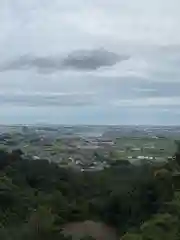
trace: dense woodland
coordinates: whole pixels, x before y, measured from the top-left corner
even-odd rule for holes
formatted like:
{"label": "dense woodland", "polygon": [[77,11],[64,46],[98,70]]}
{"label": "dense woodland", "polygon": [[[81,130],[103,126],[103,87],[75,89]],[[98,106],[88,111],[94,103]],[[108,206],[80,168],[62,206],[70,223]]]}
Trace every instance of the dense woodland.
{"label": "dense woodland", "polygon": [[[153,169],[149,166],[144,165],[139,167],[129,165],[113,166],[101,172],[74,172],[70,170],[59,168],[56,164],[43,160],[31,161],[22,157],[22,153],[19,149],[10,153],[0,150],[0,239],[9,240],[33,239],[38,240],[43,239],[48,240],[65,239],[62,232],[63,226],[71,222],[78,222],[88,220],[102,222],[115,229],[118,237],[117,239],[130,240],[154,240],[158,239],[171,240],[180,239],[180,196],[179,192],[174,190],[171,169],[167,167],[162,169],[155,175]],[[177,163],[179,155],[177,154]]]}

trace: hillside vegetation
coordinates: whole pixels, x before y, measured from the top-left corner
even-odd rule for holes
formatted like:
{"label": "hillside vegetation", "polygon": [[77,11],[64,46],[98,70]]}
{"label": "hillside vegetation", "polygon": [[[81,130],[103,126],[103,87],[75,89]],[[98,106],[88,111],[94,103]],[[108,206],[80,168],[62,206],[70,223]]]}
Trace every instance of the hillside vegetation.
{"label": "hillside vegetation", "polygon": [[106,231],[96,229],[105,229],[113,234],[111,239],[115,239],[134,240],[138,239],[149,240],[163,239],[172,240],[179,239],[180,229],[179,230],[180,207],[180,194],[174,189],[171,174],[169,170],[161,171],[155,176],[153,170],[150,166],[141,166],[137,167],[130,165],[110,168],[99,172],[74,172],[70,170],[60,168],[56,164],[43,160],[38,160],[34,161],[22,158],[22,153],[19,149],[10,153],[3,151],[0,152],[0,239],[8,240],[35,239],[43,239],[52,240],[70,238],[77,239],[72,230],[68,232],[71,236],[64,235],[72,225],[78,223],[79,236],[83,238],[89,239],[88,236],[81,234],[84,229],[83,224],[88,221],[91,223],[91,229],[88,235],[97,239],[102,239],[101,233],[94,235],[94,231]]}

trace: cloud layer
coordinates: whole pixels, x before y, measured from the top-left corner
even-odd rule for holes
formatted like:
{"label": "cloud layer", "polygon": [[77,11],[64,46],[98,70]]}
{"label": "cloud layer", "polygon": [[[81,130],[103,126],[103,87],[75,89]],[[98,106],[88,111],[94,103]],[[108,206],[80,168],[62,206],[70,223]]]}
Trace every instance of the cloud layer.
{"label": "cloud layer", "polygon": [[101,67],[112,66],[116,64],[118,62],[127,60],[130,57],[126,56],[121,56],[117,54],[110,52],[107,51],[103,49],[100,49],[96,50],[87,50],[76,51],[71,53],[64,57],[41,57],[25,56],[21,56],[19,59],[3,64],[0,67],[0,71],[19,70],[35,68],[40,72],[48,73],[50,72],[69,69],[76,70],[84,71],[95,70],[99,69]]}
{"label": "cloud layer", "polygon": [[179,14],[180,2],[176,0],[135,0],[124,1],[120,0],[96,0],[88,1],[78,0],[74,1],[70,0],[63,1],[55,0],[50,1],[46,0],[28,0],[24,1],[1,0],[0,5],[0,27],[1,31],[0,38],[0,96],[1,114],[0,123],[34,123],[38,122],[65,123],[120,124],[179,124],[180,120],[180,67],[180,39],[179,26],[180,18]]}

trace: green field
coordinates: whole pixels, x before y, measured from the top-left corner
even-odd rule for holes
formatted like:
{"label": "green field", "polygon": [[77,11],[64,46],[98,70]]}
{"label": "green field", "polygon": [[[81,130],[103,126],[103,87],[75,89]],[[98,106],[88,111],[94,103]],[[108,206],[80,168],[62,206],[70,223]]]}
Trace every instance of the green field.
{"label": "green field", "polygon": [[159,139],[155,139],[147,137],[138,138],[128,137],[124,137],[122,138],[118,138],[116,141],[116,148],[120,150],[118,155],[127,156],[135,156],[133,157],[140,156],[150,156],[165,157],[172,156],[176,150],[176,146],[174,140],[169,138],[170,139],[165,138]]}

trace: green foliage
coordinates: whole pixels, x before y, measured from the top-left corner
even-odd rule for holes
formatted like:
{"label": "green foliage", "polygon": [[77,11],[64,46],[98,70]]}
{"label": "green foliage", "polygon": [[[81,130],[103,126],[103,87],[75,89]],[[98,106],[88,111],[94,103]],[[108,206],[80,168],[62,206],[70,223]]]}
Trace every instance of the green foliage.
{"label": "green foliage", "polygon": [[[171,177],[162,170],[155,179],[151,170],[148,166],[136,167],[122,163],[100,172],[88,173],[75,172],[60,168],[56,165],[45,160],[39,160],[33,161],[22,159],[22,151],[18,150],[11,153],[0,151],[0,239],[11,240],[32,239],[36,240],[43,239],[64,239],[61,233],[61,228],[65,224],[70,222],[83,221],[88,219],[97,220],[108,224],[118,230],[119,235],[123,235],[123,239],[147,240],[158,239],[156,235],[162,239],[168,239],[167,236],[174,238],[175,234],[178,234],[177,221],[180,215],[180,200],[176,194],[173,201],[164,204],[164,201],[169,201],[173,198]],[[124,235],[132,227],[137,228],[141,226],[139,233],[128,233]],[[162,207],[167,213],[150,218],[156,214]],[[169,235],[165,233],[164,227],[169,229]],[[101,162],[101,157],[97,154],[93,157],[97,157]],[[174,213],[178,209],[177,214]]]}
{"label": "green foliage", "polygon": [[121,239],[122,240],[143,240],[142,236],[139,234],[137,234],[133,233],[135,234],[131,233],[130,234],[128,233],[124,235]]}
{"label": "green foliage", "polygon": [[180,140],[175,140],[176,147],[177,149],[177,153],[180,153]]}
{"label": "green foliage", "polygon": [[144,240],[156,240],[163,239],[165,240],[176,239],[178,232],[178,218],[169,214],[160,214],[156,215],[151,219],[143,224],[141,227],[142,235]]}
{"label": "green foliage", "polygon": [[82,240],[96,240],[94,238],[90,236],[86,236],[86,237],[79,239]]}

